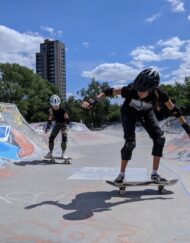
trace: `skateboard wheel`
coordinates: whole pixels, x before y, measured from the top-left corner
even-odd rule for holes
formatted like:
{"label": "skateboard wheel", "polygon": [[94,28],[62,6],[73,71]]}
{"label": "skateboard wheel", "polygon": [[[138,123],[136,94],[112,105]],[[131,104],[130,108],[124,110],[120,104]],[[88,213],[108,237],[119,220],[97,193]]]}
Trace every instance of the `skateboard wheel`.
{"label": "skateboard wheel", "polygon": [[119,194],[122,195],[126,194],[125,193],[125,188],[120,188],[119,190]]}
{"label": "skateboard wheel", "polygon": [[165,191],[164,186],[160,185],[159,184],[158,189],[159,193],[162,194],[166,192],[166,189]]}
{"label": "skateboard wheel", "polygon": [[70,161],[68,160],[66,160],[62,163],[66,164],[70,164]]}

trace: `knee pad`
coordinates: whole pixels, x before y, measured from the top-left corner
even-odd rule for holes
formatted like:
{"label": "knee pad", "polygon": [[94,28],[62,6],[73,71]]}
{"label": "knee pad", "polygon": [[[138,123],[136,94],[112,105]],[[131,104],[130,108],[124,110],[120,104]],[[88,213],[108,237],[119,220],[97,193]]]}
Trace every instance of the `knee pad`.
{"label": "knee pad", "polygon": [[161,136],[158,138],[154,140],[155,145],[162,146],[164,146],[166,140],[164,135],[162,136]]}
{"label": "knee pad", "polygon": [[159,138],[153,140],[154,142],[153,150],[152,151],[152,155],[162,157],[163,147],[164,149],[165,140],[166,140],[164,136],[160,136]]}
{"label": "knee pad", "polygon": [[125,146],[126,150],[130,150],[131,151],[136,147],[136,143],[134,139],[133,141],[129,141],[125,143],[124,148]]}
{"label": "knee pad", "polygon": [[128,140],[127,139],[122,149],[121,150],[121,154],[122,160],[130,160],[131,158],[133,149],[136,147],[136,142],[134,138],[132,138]]}

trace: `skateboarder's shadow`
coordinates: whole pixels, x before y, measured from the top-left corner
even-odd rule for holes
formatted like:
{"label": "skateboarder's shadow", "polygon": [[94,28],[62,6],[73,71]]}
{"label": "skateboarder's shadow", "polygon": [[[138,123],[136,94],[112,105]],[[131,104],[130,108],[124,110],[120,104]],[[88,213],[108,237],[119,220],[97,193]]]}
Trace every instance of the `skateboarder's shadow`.
{"label": "skateboarder's shadow", "polygon": [[51,163],[53,162],[43,159],[41,160],[36,160],[28,161],[24,161],[14,162],[15,165],[20,166],[35,165],[55,165],[56,163],[57,162]]}
{"label": "skateboarder's shadow", "polygon": [[[66,204],[61,203],[58,201],[46,201],[39,203],[31,205],[25,207],[25,209],[31,209],[44,205],[51,205],[56,206],[63,209],[64,210],[76,210],[73,212],[67,213],[62,216],[66,220],[83,220],[89,218],[93,216],[95,212],[109,211],[112,207],[128,203],[149,200],[165,200],[174,199],[170,197],[170,198],[159,195],[157,191],[155,190],[148,190],[150,189],[142,191],[131,191],[126,193],[126,195],[122,196],[118,202],[118,191],[116,190],[110,192],[106,191],[90,192],[81,193],[77,195],[76,196],[70,203]],[[117,197],[117,201],[115,203],[115,200],[109,201],[113,198],[111,197]],[[168,191],[166,195],[174,193],[169,191]],[[148,197],[143,197],[145,196],[150,196]],[[157,196],[155,197],[152,196]]]}

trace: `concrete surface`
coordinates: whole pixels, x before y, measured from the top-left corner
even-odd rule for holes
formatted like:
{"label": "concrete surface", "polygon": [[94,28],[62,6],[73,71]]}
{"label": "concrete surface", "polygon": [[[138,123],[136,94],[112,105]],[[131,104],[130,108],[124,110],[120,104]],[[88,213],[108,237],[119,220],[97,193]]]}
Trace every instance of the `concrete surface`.
{"label": "concrete surface", "polygon": [[[117,125],[102,131],[91,132],[94,139],[89,140],[85,133],[75,136],[75,130],[69,135],[74,137],[76,142],[68,144],[67,154],[73,158],[71,165],[57,164],[48,163],[39,158],[26,159],[21,157],[19,161],[9,161],[0,171],[0,243],[68,243],[72,242],[97,243],[178,243],[190,243],[190,164],[189,160],[184,160],[173,158],[163,158],[160,167],[160,174],[169,179],[179,178],[179,182],[175,185],[167,188],[167,194],[159,194],[156,187],[128,187],[124,196],[119,196],[117,189],[106,184],[102,176],[100,180],[86,179],[73,179],[71,178],[85,168],[101,168],[109,172],[112,167],[114,171],[119,171],[120,161],[120,150],[124,143],[121,126]],[[137,146],[129,165],[130,170],[141,168],[147,171],[147,176],[150,176],[152,165],[151,151],[152,147],[152,142],[144,131],[138,131],[137,136]],[[166,134],[167,142],[176,141],[176,134]],[[164,153],[168,155],[171,151],[167,143]],[[55,145],[59,148],[59,144]]]}

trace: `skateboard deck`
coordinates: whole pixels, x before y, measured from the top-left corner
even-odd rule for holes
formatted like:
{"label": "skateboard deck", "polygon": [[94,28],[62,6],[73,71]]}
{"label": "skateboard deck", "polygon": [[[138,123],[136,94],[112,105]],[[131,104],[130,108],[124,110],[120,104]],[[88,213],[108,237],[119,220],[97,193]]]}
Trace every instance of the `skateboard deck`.
{"label": "skateboard deck", "polygon": [[68,157],[70,158],[64,159],[60,157],[54,157],[50,159],[45,158],[46,161],[57,164],[71,164],[70,160],[73,158]]}
{"label": "skateboard deck", "polygon": [[141,182],[133,181],[132,182],[128,181],[121,185],[117,185],[112,181],[107,180],[106,183],[115,187],[118,187],[119,189],[119,193],[120,195],[124,194],[126,187],[141,186],[155,186],[157,187],[159,192],[162,193],[166,192],[165,191],[165,187],[168,186],[170,186],[175,185],[178,181],[178,179],[172,179],[174,180],[170,180],[166,182],[161,182],[161,183],[150,181],[145,181]]}

